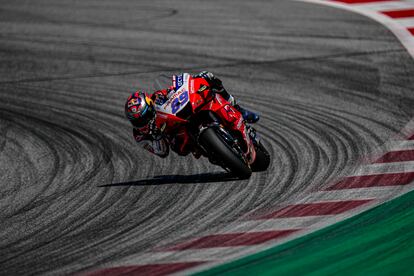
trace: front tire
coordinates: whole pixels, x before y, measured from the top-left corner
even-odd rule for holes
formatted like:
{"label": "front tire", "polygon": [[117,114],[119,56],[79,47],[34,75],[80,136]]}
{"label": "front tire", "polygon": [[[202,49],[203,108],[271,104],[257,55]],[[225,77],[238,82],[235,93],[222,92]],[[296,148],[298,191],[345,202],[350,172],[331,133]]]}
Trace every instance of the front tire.
{"label": "front tire", "polygon": [[263,145],[259,142],[257,143],[255,143],[256,157],[255,161],[251,164],[252,171],[256,172],[261,171],[266,171],[270,164],[270,155],[269,153]]}
{"label": "front tire", "polygon": [[252,171],[239,154],[236,153],[234,149],[230,146],[222,136],[223,135],[218,129],[210,127],[205,130],[200,134],[199,139],[200,144],[202,145],[209,155],[211,155],[222,163],[224,167],[228,169],[237,177],[241,179],[245,179],[251,177]]}

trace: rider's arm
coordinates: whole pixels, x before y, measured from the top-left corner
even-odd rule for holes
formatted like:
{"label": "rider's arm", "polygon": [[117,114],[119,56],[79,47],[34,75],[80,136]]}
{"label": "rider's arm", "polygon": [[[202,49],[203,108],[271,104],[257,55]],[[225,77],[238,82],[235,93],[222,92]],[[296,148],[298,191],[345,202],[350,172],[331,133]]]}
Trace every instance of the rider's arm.
{"label": "rider's arm", "polygon": [[167,101],[168,97],[168,95],[171,91],[171,89],[163,89],[165,90],[160,90],[156,91],[152,94],[151,98],[157,105],[161,105]]}
{"label": "rider's arm", "polygon": [[137,143],[145,149],[154,154],[160,156],[158,157],[164,158],[168,156],[169,152],[169,147],[168,143],[164,138],[154,139],[151,135],[143,133],[134,128],[133,130],[133,134],[135,139]]}

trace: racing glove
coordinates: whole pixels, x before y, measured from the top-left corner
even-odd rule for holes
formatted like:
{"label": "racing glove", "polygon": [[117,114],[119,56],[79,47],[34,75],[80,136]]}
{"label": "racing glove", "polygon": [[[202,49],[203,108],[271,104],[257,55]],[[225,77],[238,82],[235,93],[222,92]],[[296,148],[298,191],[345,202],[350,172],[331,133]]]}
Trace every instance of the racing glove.
{"label": "racing glove", "polygon": [[169,89],[163,89],[165,90],[160,90],[156,91],[152,94],[152,98],[156,105],[162,105],[168,100],[169,94],[172,91]]}
{"label": "racing glove", "polygon": [[150,121],[149,134],[150,136],[151,134],[152,139],[156,141],[161,140],[163,138],[163,134],[161,130],[156,126],[155,121],[155,120],[151,122]]}
{"label": "racing glove", "polygon": [[134,128],[133,131],[134,137],[137,143],[142,147],[148,151],[162,158],[164,158],[168,156],[169,152],[169,145],[168,143],[161,133],[161,132],[154,130],[150,130],[149,132],[145,133],[141,132],[138,130]]}

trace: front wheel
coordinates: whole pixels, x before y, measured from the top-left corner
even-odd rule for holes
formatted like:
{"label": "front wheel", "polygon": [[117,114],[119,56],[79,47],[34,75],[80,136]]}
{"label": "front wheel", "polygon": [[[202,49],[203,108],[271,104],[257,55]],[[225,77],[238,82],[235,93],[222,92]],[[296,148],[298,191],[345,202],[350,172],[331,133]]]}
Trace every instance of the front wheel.
{"label": "front wheel", "polygon": [[229,170],[237,177],[241,179],[245,179],[251,177],[252,171],[237,151],[229,144],[221,131],[216,128],[211,127],[206,129],[200,134],[199,138],[199,142],[207,152],[210,155],[216,160],[220,162],[223,167]]}
{"label": "front wheel", "polygon": [[261,171],[266,171],[270,164],[270,155],[269,153],[263,145],[259,142],[258,142],[254,145],[256,152],[256,157],[255,161],[251,164],[252,171],[256,172]]}

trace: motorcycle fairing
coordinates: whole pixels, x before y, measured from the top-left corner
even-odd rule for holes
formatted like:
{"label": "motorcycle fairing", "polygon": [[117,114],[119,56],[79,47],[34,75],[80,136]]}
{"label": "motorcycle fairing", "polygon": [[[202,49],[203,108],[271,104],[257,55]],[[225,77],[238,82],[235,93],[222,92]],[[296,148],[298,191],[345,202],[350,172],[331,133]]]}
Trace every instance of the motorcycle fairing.
{"label": "motorcycle fairing", "polygon": [[157,111],[168,114],[175,115],[180,111],[188,104],[190,99],[189,92],[189,79],[192,77],[188,74],[183,74],[178,76],[173,75],[173,86],[176,87],[175,92],[170,92],[171,96],[167,100],[167,101],[161,104],[156,106]]}
{"label": "motorcycle fairing", "polygon": [[[255,159],[256,154],[253,143],[249,135],[241,113],[235,108],[219,94],[212,92],[207,81],[201,78],[194,79],[188,74],[184,74],[179,76],[173,76],[173,86],[178,88],[170,97],[166,102],[160,105],[156,105],[157,115],[156,123],[158,127],[164,125],[166,134],[176,135],[179,133],[185,136],[189,135],[186,130],[186,125],[189,121],[184,118],[177,117],[177,114],[186,107],[191,109],[191,114],[197,113],[203,110],[213,112],[220,118],[224,125],[233,131],[241,134],[242,139],[245,144],[245,157],[250,165]],[[185,145],[181,145],[180,149],[184,149]],[[182,139],[186,142],[189,142],[189,139]]]}
{"label": "motorcycle fairing", "polygon": [[185,84],[186,80],[188,84],[188,78],[191,76],[187,73],[183,73],[185,74],[175,75],[173,75],[173,81],[172,79],[174,90],[177,91]]}

